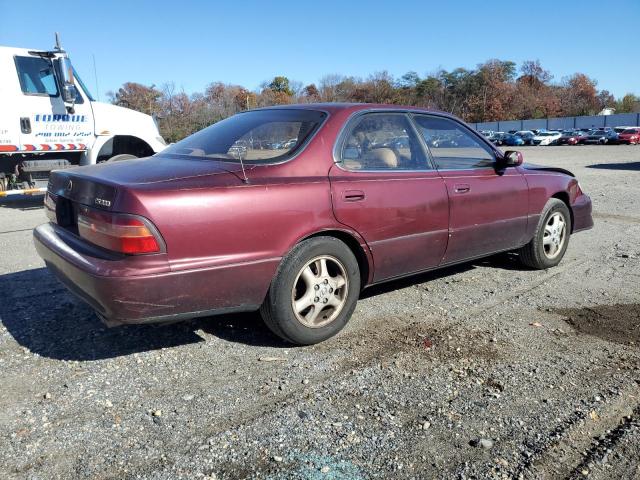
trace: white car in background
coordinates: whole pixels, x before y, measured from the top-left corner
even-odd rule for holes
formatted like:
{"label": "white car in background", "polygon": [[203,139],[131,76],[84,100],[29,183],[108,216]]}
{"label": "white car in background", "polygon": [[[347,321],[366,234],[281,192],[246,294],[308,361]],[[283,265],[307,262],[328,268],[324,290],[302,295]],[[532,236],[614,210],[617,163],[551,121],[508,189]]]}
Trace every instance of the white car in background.
{"label": "white car in background", "polygon": [[539,132],[533,139],[533,144],[543,146],[553,145],[557,143],[558,139],[562,136],[562,133],[557,131],[546,131],[544,132]]}

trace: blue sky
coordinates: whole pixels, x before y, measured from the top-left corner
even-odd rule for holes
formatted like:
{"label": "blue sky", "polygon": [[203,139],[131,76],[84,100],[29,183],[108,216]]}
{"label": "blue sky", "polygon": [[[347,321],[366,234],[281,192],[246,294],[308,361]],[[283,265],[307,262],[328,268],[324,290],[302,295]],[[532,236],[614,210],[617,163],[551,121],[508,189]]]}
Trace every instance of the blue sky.
{"label": "blue sky", "polygon": [[640,24],[640,0],[592,1],[564,2],[540,0],[529,2],[507,1],[428,1],[399,0],[387,2],[342,0],[257,2],[237,0],[227,2],[207,1],[109,1],[105,2],[71,1],[30,1],[0,0],[0,45],[45,49],[54,46],[54,31],[59,31],[64,45],[85,82],[94,93],[96,89],[92,59],[95,54],[100,96],[104,101],[106,91],[116,89],[126,81],[159,85],[172,81],[187,92],[201,91],[212,81],[240,84],[254,90],[264,81],[280,74],[305,83],[317,82],[324,75],[334,73],[364,77],[374,72],[385,70],[397,77],[412,70],[424,75],[442,68],[451,69],[461,66],[471,68],[492,57],[520,62],[538,58],[557,80],[576,72],[582,72],[598,80],[598,86],[620,97],[629,91],[640,95],[640,57],[638,53]]}

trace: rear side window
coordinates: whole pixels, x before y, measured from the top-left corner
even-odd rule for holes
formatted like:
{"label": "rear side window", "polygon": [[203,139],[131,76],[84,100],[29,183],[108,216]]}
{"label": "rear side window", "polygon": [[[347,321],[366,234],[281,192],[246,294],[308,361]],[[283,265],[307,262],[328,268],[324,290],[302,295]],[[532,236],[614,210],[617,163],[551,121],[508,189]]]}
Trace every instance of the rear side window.
{"label": "rear side window", "polygon": [[414,132],[407,117],[403,114],[370,113],[362,115],[352,125],[343,143],[340,155],[341,165],[350,170],[424,170],[430,168],[416,134]]}
{"label": "rear side window", "polygon": [[191,156],[231,162],[261,163],[265,164],[283,161],[289,158],[302,148],[320,126],[326,117],[324,112],[302,109],[284,109],[275,109],[255,110],[237,114],[200,131],[165,149],[162,153],[184,156]]}
{"label": "rear side window", "polygon": [[15,63],[22,91],[26,94],[58,96],[58,89],[54,73],[54,69],[50,59],[38,57],[15,57]]}
{"label": "rear side window", "polygon": [[495,160],[493,152],[490,148],[470,133],[461,125],[454,121],[447,118],[423,115],[415,115],[414,119],[419,131],[423,136],[438,169],[454,170],[492,167]]}

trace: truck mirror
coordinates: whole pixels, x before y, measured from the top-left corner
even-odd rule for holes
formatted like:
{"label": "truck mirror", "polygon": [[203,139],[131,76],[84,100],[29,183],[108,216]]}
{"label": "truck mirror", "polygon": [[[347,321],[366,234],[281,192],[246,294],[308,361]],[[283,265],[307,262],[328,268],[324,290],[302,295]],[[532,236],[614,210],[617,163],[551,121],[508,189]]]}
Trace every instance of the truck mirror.
{"label": "truck mirror", "polygon": [[60,65],[60,72],[62,76],[62,94],[64,102],[74,104],[76,98],[77,92],[74,84],[73,69],[72,65],[68,57],[64,56],[59,59]]}
{"label": "truck mirror", "polygon": [[73,84],[69,84],[65,83],[62,88],[62,96],[65,103],[71,103],[71,104],[75,103],[76,98],[77,94],[76,88]]}

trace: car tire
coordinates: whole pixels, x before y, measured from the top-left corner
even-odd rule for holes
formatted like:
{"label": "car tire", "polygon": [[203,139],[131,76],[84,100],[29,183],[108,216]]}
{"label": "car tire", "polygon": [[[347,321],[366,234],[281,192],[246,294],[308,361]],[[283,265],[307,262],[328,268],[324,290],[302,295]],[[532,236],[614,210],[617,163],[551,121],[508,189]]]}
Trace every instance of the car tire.
{"label": "car tire", "polygon": [[[563,201],[552,197],[544,207],[533,237],[527,245],[518,250],[520,261],[525,265],[534,269],[547,269],[556,266],[562,259],[568,246],[572,226],[569,208]],[[563,222],[563,228],[557,222],[559,221]]]}
{"label": "car tire", "polygon": [[260,309],[261,316],[271,331],[286,341],[298,345],[309,345],[318,343],[335,335],[345,326],[354,311],[360,292],[361,283],[359,266],[356,257],[346,244],[336,238],[323,236],[308,239],[301,242],[283,259],[275,275],[265,299]]}

